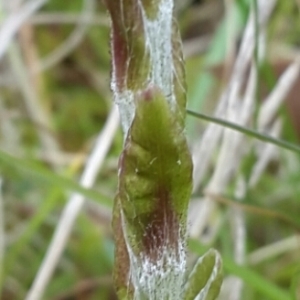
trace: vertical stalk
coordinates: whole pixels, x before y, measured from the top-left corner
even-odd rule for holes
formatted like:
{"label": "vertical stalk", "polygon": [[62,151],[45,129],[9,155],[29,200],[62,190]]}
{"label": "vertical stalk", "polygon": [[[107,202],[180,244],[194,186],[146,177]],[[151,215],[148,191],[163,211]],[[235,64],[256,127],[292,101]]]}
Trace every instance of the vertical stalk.
{"label": "vertical stalk", "polygon": [[185,250],[186,242],[186,228],[187,208],[192,186],[192,164],[184,133],[184,124],[186,97],[185,92],[185,78],[181,48],[181,43],[176,25],[173,20],[173,0],[105,0],[112,19],[112,37],[111,41],[112,63],[112,89],[115,101],[119,108],[124,134],[124,148],[119,163],[119,184],[114,209],[113,226],[116,244],[114,277],[119,299],[182,299],[181,294],[184,283],[186,260]]}

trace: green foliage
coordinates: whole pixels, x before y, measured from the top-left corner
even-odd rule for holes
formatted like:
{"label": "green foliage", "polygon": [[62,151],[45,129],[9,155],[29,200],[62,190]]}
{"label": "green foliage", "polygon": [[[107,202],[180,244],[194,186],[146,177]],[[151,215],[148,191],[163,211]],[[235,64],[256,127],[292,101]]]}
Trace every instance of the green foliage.
{"label": "green foliage", "polygon": [[148,50],[146,49],[146,45],[143,21],[142,13],[137,1],[132,0],[121,2],[123,1],[113,1],[107,0],[105,2],[110,13],[113,25],[112,28],[113,33],[112,46],[112,63],[115,70],[115,78],[113,78],[114,83],[121,91],[125,88],[133,90],[137,90],[145,87],[150,68],[150,59]]}
{"label": "green foliage", "polygon": [[[177,26],[172,19],[172,1],[143,1],[142,5],[136,1],[106,1],[112,20],[112,85],[115,99],[119,107],[125,137],[124,148],[119,161],[119,184],[113,212],[113,229],[116,243],[114,276],[117,293],[120,300],[154,300],[159,298],[173,300],[181,300],[186,261],[185,254],[187,210],[192,187],[192,162],[184,134],[184,124],[186,97],[185,92],[185,77],[180,38]],[[189,280],[193,289],[201,276],[205,282],[190,296],[188,285],[186,299],[196,299],[197,295],[208,300],[214,300],[219,292],[221,280],[219,259],[211,258],[210,252],[197,267],[196,274],[192,274]],[[205,295],[200,295],[202,287]]]}
{"label": "green foliage", "polygon": [[[177,225],[185,227],[186,219],[186,214],[191,188],[192,164],[182,128],[179,127],[175,118],[161,92],[154,87],[144,91],[136,101],[136,114],[124,144],[124,151],[121,156],[120,163],[120,177],[118,198],[123,204],[123,210],[129,226],[133,230],[132,235],[137,241],[141,241],[143,236],[147,240],[155,237],[160,240],[158,231],[174,233]],[[174,239],[166,236],[160,238],[163,240]],[[153,240],[146,243],[154,247]],[[170,220],[164,220],[166,214]],[[161,226],[169,227],[163,230]]]}
{"label": "green foliage", "polygon": [[[116,267],[115,276],[118,290],[128,289],[128,280],[130,272],[140,272],[135,269],[131,269],[129,259],[124,261],[124,256],[129,256],[128,251],[133,251],[133,255],[137,256],[137,260],[141,260],[138,267],[142,268],[143,260],[148,259],[155,265],[161,258],[165,251],[171,255],[175,251],[181,251],[185,243],[187,207],[191,190],[192,168],[190,156],[182,129],[168,106],[167,102],[161,92],[155,87],[151,87],[136,98],[136,114],[125,141],[124,148],[119,164],[119,186],[114,211],[114,230],[117,237],[116,244]],[[168,265],[171,269],[177,266]],[[120,237],[120,230],[124,232]],[[127,276],[123,277],[124,272]]]}
{"label": "green foliage", "polygon": [[213,250],[210,250],[203,255],[203,256],[199,258],[190,274],[185,288],[185,292],[183,296],[183,300],[194,300],[201,292],[201,299],[208,300],[214,300],[218,296],[221,286],[222,282],[222,278],[221,259],[217,251]]}
{"label": "green foliage", "polygon": [[270,143],[280,147],[291,151],[297,154],[300,154],[300,147],[296,144],[285,141],[259,132],[230,122],[222,119],[216,118],[199,113],[189,110],[187,110],[187,113],[192,116],[196,117],[203,120],[212,122],[237,131],[243,133],[247,135],[255,138],[264,142]]}

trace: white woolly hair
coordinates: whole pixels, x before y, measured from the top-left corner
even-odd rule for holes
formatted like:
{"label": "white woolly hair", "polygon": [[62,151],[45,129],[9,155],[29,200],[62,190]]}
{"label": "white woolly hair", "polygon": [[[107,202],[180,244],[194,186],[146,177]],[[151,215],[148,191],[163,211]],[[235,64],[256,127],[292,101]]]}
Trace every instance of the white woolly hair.
{"label": "white woolly hair", "polygon": [[[174,93],[173,78],[176,71],[174,67],[172,49],[172,32],[173,0],[161,0],[159,6],[157,15],[155,19],[148,19],[141,0],[137,0],[142,14],[144,28],[145,44],[150,57],[150,71],[147,80],[147,84],[156,86],[160,88],[165,96],[172,110],[176,105],[176,98]],[[114,99],[119,108],[124,133],[125,138],[135,115],[134,95],[138,92],[128,89],[119,90],[116,83],[117,82],[115,72],[116,66],[113,65],[112,81],[111,86],[114,93]]]}
{"label": "white woolly hair", "polygon": [[186,229],[179,228],[179,234],[182,238],[178,241],[176,250],[166,242],[164,246],[159,249],[158,258],[155,262],[144,253],[136,255],[131,247],[126,229],[126,223],[124,214],[121,210],[121,216],[122,228],[124,231],[124,236],[130,261],[130,268],[127,287],[129,287],[131,282],[134,288],[134,295],[133,300],[139,300],[143,299],[152,300],[162,299],[167,300],[181,300],[181,295],[184,284],[186,272],[186,238],[185,240]]}

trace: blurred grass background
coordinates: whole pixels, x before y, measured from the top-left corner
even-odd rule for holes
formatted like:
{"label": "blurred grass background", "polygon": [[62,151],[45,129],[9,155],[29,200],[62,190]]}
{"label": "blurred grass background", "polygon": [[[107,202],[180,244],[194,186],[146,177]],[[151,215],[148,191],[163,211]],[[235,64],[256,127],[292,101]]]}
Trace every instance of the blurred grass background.
{"label": "blurred grass background", "polygon": [[[86,4],[78,0],[68,1],[50,0],[23,26],[0,63],[0,148],[12,156],[0,155],[1,197],[5,243],[0,280],[0,298],[4,300],[24,299],[40,266],[63,208],[69,195],[69,186],[55,176],[59,174],[74,181],[78,179],[97,135],[102,129],[113,103],[110,88],[109,18],[101,1],[95,1],[91,14],[82,25],[76,24]],[[225,259],[225,274],[242,276],[245,286],[242,299],[249,300],[279,299],[276,288],[284,290],[289,299],[300,300],[300,238],[290,246],[287,239],[300,233],[300,157],[281,150],[276,158],[270,164],[255,189],[250,191],[244,201],[247,229],[247,253],[252,253],[276,242],[282,242],[283,250],[276,252],[278,245],[273,247],[262,260],[236,269],[232,261],[232,244],[228,208],[231,204],[220,204],[222,211],[220,217],[222,224],[209,246],[217,248]],[[91,299],[116,299],[112,286],[113,244],[109,215],[104,209],[99,203],[92,207],[87,205],[78,218],[67,247],[43,298],[52,300]],[[176,11],[183,39],[188,87],[188,107],[196,111],[211,113],[226,80],[224,68],[226,44],[224,2],[219,0],[201,1],[187,1],[178,1]],[[259,70],[260,98],[276,84],[278,76],[299,53],[300,39],[300,2],[296,0],[278,2],[268,27],[266,56]],[[122,148],[122,134],[119,129],[93,189],[110,198],[112,205],[117,183],[117,160]],[[282,138],[299,145],[300,129],[300,77],[279,113],[283,122]],[[235,4],[236,31],[241,34],[249,14],[250,0],[237,0]],[[188,116],[187,121],[187,133],[191,148],[194,142],[200,138],[206,124]],[[61,57],[54,52],[72,35],[78,26],[84,27],[79,29],[79,40]],[[191,240],[191,253],[202,253],[206,245]],[[11,1],[12,9],[17,10],[20,1]],[[48,59],[53,54],[57,61]],[[45,170],[52,171],[46,177]],[[269,291],[263,291],[261,285]]]}

